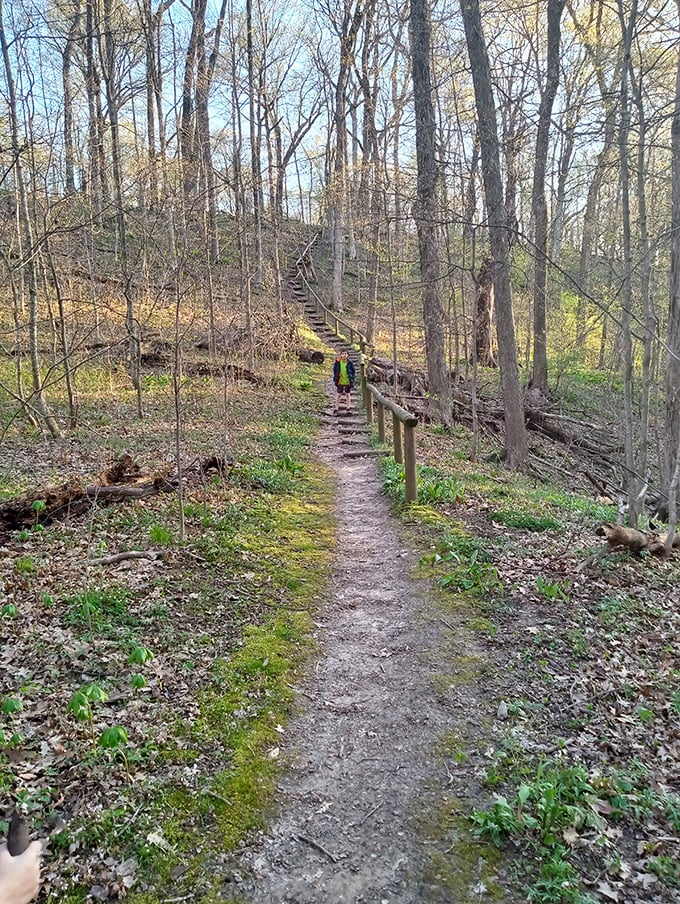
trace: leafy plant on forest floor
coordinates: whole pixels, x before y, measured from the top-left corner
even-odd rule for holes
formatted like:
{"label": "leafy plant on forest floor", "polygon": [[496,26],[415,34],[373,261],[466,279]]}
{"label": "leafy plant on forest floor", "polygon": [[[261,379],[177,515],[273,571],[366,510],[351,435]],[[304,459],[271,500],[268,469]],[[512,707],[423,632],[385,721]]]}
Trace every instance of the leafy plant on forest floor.
{"label": "leafy plant on forest floor", "polygon": [[480,541],[463,535],[450,535],[440,542],[435,552],[422,557],[421,564],[428,564],[439,568],[446,567],[447,572],[438,579],[439,586],[452,591],[471,593],[479,596],[500,590],[502,585],[496,568],[492,565],[488,554]]}
{"label": "leafy plant on forest floor", "polygon": [[528,900],[548,904],[582,904],[590,899],[582,892],[578,873],[569,859],[569,849],[564,839],[572,832],[575,836],[582,830],[602,831],[605,825],[595,806],[598,796],[584,768],[552,762],[539,764],[532,779],[522,783],[512,797],[498,796],[491,807],[473,812],[471,820],[476,832],[499,846],[505,839],[511,839],[523,847],[540,864],[539,875],[534,877],[527,891]]}

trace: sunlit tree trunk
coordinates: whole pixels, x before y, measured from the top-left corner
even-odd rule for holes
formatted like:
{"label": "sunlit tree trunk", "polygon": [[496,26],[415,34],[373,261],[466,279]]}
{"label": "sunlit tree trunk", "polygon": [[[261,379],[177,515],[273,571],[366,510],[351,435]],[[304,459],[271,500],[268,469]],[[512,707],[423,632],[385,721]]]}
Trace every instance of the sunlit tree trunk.
{"label": "sunlit tree trunk", "polygon": [[630,194],[630,177],[628,153],[628,145],[630,129],[629,64],[637,11],[637,0],[632,1],[628,23],[624,21],[623,9],[620,5],[623,43],[623,64],[620,93],[619,138],[620,172],[622,207],[622,238],[624,265],[621,294],[621,329],[623,348],[624,428],[624,450],[625,460],[624,485],[628,493],[630,526],[636,527],[639,513],[638,480],[636,476],[635,435],[633,416],[634,371],[633,344],[631,329],[633,300],[632,283],[633,260],[632,254]]}

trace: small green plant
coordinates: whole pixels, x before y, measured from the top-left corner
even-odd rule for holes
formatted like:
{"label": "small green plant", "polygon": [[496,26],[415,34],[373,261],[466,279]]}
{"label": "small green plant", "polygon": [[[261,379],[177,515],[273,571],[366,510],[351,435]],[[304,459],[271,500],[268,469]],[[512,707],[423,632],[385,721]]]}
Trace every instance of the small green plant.
{"label": "small green plant", "polygon": [[647,724],[651,722],[655,719],[655,715],[654,711],[647,708],[648,707],[640,706],[637,711],[638,717],[643,724]]}
{"label": "small green plant", "polygon": [[289,453],[279,459],[275,460],[274,464],[279,469],[296,476],[302,473],[305,467],[301,463],[294,460]]}
{"label": "small green plant", "polygon": [[108,694],[100,685],[94,684],[88,684],[72,694],[66,711],[72,713],[79,721],[88,723],[93,747],[95,743],[93,721],[93,705],[96,703],[105,703],[108,699]]}
{"label": "small green plant", "polygon": [[570,583],[568,579],[561,582],[550,582],[545,580],[539,575],[536,579],[536,586],[540,594],[547,600],[553,602],[559,601],[568,602],[569,598]]}
{"label": "small green plant", "polygon": [[99,738],[99,746],[106,749],[117,749],[128,742],[128,734],[125,728],[117,725],[105,729],[101,734]]}
{"label": "small green plant", "polygon": [[128,591],[123,588],[112,587],[83,591],[66,600],[67,608],[66,619],[69,624],[86,627],[91,631],[101,631],[114,625],[129,624],[135,624],[137,620],[127,615]]}
{"label": "small green plant", "polygon": [[18,612],[17,606],[13,603],[5,603],[0,610],[0,616],[5,617],[13,618],[17,616]]}
{"label": "small green plant", "polygon": [[23,710],[23,702],[17,697],[8,696],[3,699],[0,709],[4,715],[15,715]]}
{"label": "small green plant", "polygon": [[628,603],[626,599],[613,595],[608,595],[601,598],[598,604],[598,608],[600,615],[600,620],[604,626],[611,626],[619,624],[627,624],[628,619],[622,618],[627,615],[629,608]]}
{"label": "small green plant", "polygon": [[19,732],[14,732],[8,736],[0,727],[0,749],[8,750],[17,747],[23,743],[25,737]]}
{"label": "small green plant", "polygon": [[142,665],[154,658],[153,652],[148,648],[142,645],[134,647],[129,656],[128,661],[131,664]]}
{"label": "small green plant", "polygon": [[142,689],[148,685],[146,679],[143,674],[136,673],[131,676],[131,685],[134,689],[138,690]]}
{"label": "small green plant", "polygon": [[427,480],[420,483],[418,487],[418,501],[423,504],[460,503],[464,498],[464,488],[461,482],[452,478],[444,477],[442,478]]}
{"label": "small green plant", "polygon": [[273,493],[283,493],[288,491],[292,474],[284,467],[278,467],[276,463],[262,460],[255,460],[235,468],[233,472],[233,481],[243,487],[256,490],[262,490]]}
{"label": "small green plant", "polygon": [[46,505],[45,501],[40,499],[35,499],[31,505],[31,508],[35,514],[35,526],[38,526],[40,514],[46,510]]}
{"label": "small green plant", "polygon": [[476,551],[467,561],[463,562],[452,572],[443,576],[439,580],[440,586],[457,592],[471,592],[481,595],[497,590],[502,586],[499,577],[497,569],[485,561],[478,561],[478,555]]}
{"label": "small green plant", "polygon": [[488,517],[494,522],[499,523],[511,528],[521,529],[536,532],[540,532],[559,529],[561,526],[557,520],[549,516],[536,516],[530,513],[514,510],[502,510],[490,512]]}
{"label": "small green plant", "polygon": [[22,557],[18,557],[15,561],[15,569],[18,573],[28,575],[34,574],[37,570],[37,566],[35,562],[31,557],[24,556]]}
{"label": "small green plant", "polygon": [[154,542],[163,545],[169,545],[173,543],[174,538],[172,532],[158,524],[153,524],[150,529],[150,539]]}
{"label": "small green plant", "polygon": [[568,642],[571,648],[574,657],[581,659],[587,658],[588,654],[588,644],[583,629],[575,627],[568,630],[566,636]]}
{"label": "small green plant", "polygon": [[490,839],[495,845],[499,846],[504,838],[519,833],[522,827],[513,808],[504,796],[496,796],[494,804],[488,809],[474,812],[471,818],[472,823],[478,835]]}
{"label": "small green plant", "polygon": [[536,904],[587,904],[595,900],[581,893],[577,870],[565,859],[566,853],[564,847],[559,846],[546,861],[541,864],[540,875],[536,882],[527,891],[527,900]]}
{"label": "small green plant", "polygon": [[392,458],[383,458],[380,463],[380,467],[382,474],[383,487],[387,496],[396,501],[405,501],[405,469],[403,464],[399,464]]}
{"label": "small green plant", "polygon": [[605,824],[592,805],[598,795],[585,769],[579,766],[567,766],[558,761],[538,764],[533,776],[522,783],[513,798],[497,797],[493,806],[485,810],[473,812],[471,820],[477,834],[488,838],[498,846],[504,838],[513,837],[524,849],[535,851],[541,864],[540,874],[527,891],[528,900],[545,904],[584,904],[587,900],[580,891],[576,870],[568,860],[568,851],[564,848],[563,833],[567,830],[596,829],[601,832]]}
{"label": "small green plant", "polygon": [[675,888],[680,887],[680,864],[675,858],[665,855],[660,855],[649,858],[648,865],[649,870],[657,876],[664,885]]}

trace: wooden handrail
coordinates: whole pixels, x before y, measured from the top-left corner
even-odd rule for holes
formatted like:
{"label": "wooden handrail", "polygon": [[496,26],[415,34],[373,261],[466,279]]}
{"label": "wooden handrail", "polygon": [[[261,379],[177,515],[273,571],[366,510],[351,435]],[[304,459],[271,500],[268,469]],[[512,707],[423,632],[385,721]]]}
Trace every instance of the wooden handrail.
{"label": "wooden handrail", "polygon": [[418,424],[418,418],[413,414],[400,406],[392,400],[382,395],[374,385],[366,383],[367,389],[376,399],[379,403],[393,413],[401,422],[410,427],[416,427]]}
{"label": "wooden handrail", "polygon": [[404,463],[407,503],[417,501],[417,476],[415,430],[418,420],[416,416],[385,396],[374,386],[367,382],[364,362],[361,366],[362,386],[362,397],[368,424],[373,424],[373,398],[378,404],[378,432],[380,442],[385,442],[385,409],[389,410],[393,417],[393,441],[395,462]]}
{"label": "wooden handrail", "polygon": [[[341,318],[324,304],[321,299],[307,279],[302,271],[298,270],[299,274],[308,293],[311,294],[315,304],[317,314],[322,314],[324,319],[324,323],[332,325],[336,335],[346,337],[353,345],[357,341],[360,349],[363,353],[372,348],[365,335],[358,330],[346,321]],[[342,326],[343,332],[339,332]]]}

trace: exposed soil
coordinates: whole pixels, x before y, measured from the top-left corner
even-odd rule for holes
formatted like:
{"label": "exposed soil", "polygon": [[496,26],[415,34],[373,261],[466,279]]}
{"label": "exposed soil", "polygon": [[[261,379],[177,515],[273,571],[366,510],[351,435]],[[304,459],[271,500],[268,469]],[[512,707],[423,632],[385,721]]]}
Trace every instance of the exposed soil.
{"label": "exposed soil", "polygon": [[300,690],[304,711],[291,723],[285,739],[285,757],[290,767],[279,784],[279,815],[260,842],[243,852],[241,863],[243,875],[239,895],[252,902],[329,902],[450,902],[450,893],[428,871],[428,858],[415,822],[424,808],[427,789],[443,766],[434,745],[451,718],[448,704],[436,696],[429,673],[438,642],[439,626],[427,616],[428,602],[425,588],[411,576],[416,557],[400,535],[382,492],[377,467],[373,458],[344,458],[345,446],[336,422],[331,421],[320,430],[317,456],[335,470],[337,486],[338,550],[330,598],[319,614],[316,636],[321,655]]}

